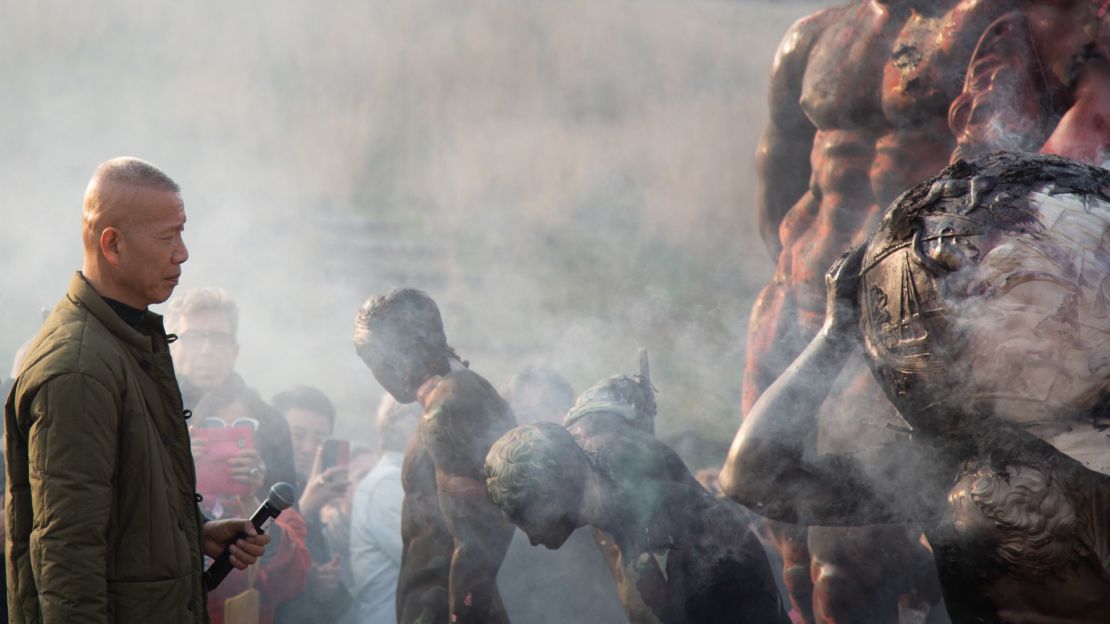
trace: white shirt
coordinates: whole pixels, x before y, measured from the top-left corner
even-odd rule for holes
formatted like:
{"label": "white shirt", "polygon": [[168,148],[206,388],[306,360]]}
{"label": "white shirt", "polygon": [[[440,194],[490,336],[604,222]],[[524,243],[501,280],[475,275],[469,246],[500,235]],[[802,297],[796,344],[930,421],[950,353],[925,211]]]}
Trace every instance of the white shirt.
{"label": "white shirt", "polygon": [[354,585],[352,592],[355,602],[353,611],[359,624],[390,624],[396,621],[395,597],[402,555],[401,512],[404,495],[401,479],[401,470],[403,458],[401,453],[387,451],[356,488],[352,510],[350,533],[350,564]]}

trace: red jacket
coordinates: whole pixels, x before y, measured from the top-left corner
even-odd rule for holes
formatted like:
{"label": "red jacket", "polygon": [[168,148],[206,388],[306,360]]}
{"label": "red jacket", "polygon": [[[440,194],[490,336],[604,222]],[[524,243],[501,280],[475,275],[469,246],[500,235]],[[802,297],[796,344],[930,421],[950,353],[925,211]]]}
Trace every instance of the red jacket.
{"label": "red jacket", "polygon": [[[261,593],[261,611],[260,624],[272,624],[277,606],[292,599],[301,593],[306,585],[311,556],[306,544],[307,525],[303,517],[294,509],[290,508],[282,512],[275,522],[281,529],[280,541],[276,545],[272,542],[267,548],[265,562],[253,566],[255,575],[253,587]],[[224,624],[223,609],[225,600],[239,594],[248,588],[248,569],[243,571],[233,569],[217,589],[208,595],[208,610],[213,624]]]}

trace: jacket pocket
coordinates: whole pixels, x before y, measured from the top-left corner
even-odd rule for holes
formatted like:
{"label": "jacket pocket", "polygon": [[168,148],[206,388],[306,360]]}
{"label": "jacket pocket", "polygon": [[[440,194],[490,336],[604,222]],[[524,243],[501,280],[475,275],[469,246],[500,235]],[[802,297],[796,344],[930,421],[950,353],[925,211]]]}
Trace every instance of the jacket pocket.
{"label": "jacket pocket", "polygon": [[190,576],[164,580],[146,581],[108,582],[109,604],[109,621],[121,623],[189,623],[200,621],[196,611],[203,608],[198,598],[193,596],[194,579]]}

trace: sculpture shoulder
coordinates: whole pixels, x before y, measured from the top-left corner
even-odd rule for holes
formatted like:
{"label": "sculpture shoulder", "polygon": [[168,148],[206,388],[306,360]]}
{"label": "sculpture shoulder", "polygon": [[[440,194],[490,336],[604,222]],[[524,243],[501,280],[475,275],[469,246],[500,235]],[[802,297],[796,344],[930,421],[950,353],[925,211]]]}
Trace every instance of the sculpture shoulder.
{"label": "sculpture shoulder", "polygon": [[496,413],[507,406],[489,382],[479,375],[467,369],[452,372],[442,377],[430,394],[425,409],[425,419],[434,418],[442,414],[450,414],[468,410],[477,413]]}
{"label": "sculpture shoulder", "polygon": [[640,482],[646,479],[661,481],[679,481],[692,478],[682,461],[672,449],[654,437],[629,425],[616,422],[607,422],[604,414],[588,416],[571,428],[571,432],[582,447],[594,468],[603,474],[615,480]]}
{"label": "sculpture shoulder", "polygon": [[799,19],[790,26],[784,35],[776,52],[776,58],[793,56],[806,53],[830,26],[846,18],[849,9],[846,5],[822,9]]}
{"label": "sculpture shoulder", "polygon": [[792,24],[781,40],[775,54],[772,67],[773,78],[784,73],[794,73],[804,70],[808,56],[816,43],[831,24],[843,18],[845,7],[834,7],[823,9],[801,18]]}
{"label": "sculpture shoulder", "polygon": [[1105,57],[1110,54],[1110,3],[1105,0],[1036,0],[1027,3],[1022,12],[1028,20],[1029,30],[1035,45],[1041,67],[1050,85],[1065,91],[1070,90],[1081,66],[1093,57]]}
{"label": "sculpture shoulder", "polygon": [[508,405],[485,379],[469,370],[454,371],[443,378],[429,396],[420,430],[421,438],[438,470],[476,479],[481,478],[484,459],[493,441],[515,426],[515,419]]}

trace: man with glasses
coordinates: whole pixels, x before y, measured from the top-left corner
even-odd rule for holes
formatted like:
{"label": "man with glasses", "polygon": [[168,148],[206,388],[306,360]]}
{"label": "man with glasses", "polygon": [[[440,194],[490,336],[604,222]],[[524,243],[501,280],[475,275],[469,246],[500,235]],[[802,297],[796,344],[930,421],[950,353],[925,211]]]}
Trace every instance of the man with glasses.
{"label": "man with glasses", "polygon": [[[200,475],[213,475],[212,479],[198,479],[201,492],[205,497],[205,511],[212,517],[252,512],[273,484],[282,481],[293,483],[296,479],[289,428],[279,414],[248,387],[235,370],[239,347],[237,340],[238,307],[222,289],[198,289],[186,291],[176,298],[167,311],[167,327],[178,336],[171,348],[186,408],[192,410],[192,453]],[[251,587],[262,593],[261,623],[272,623],[278,606],[298,596],[305,587],[311,559],[306,543],[307,527],[302,516],[294,509],[284,511],[268,532],[272,538],[271,555],[262,562],[253,578],[234,571],[210,597],[209,610],[214,624],[222,623],[224,602]],[[225,453],[228,439],[243,441],[235,453]],[[229,429],[242,432],[238,434],[207,431]]]}
{"label": "man with glasses", "polygon": [[[248,521],[240,519],[206,520],[200,513],[195,496],[195,476],[189,453],[186,420],[161,318],[146,307],[167,300],[175,288],[188,255],[182,236],[186,218],[178,184],[150,163],[133,158],[117,158],[100,164],[87,188],[83,208],[84,265],[33,341],[4,410],[8,446],[7,539],[8,600],[12,621],[45,624],[68,622],[205,622],[201,554],[215,557],[230,547],[233,566],[241,569],[256,561],[270,537],[257,535]],[[252,537],[235,540],[241,530]]]}

